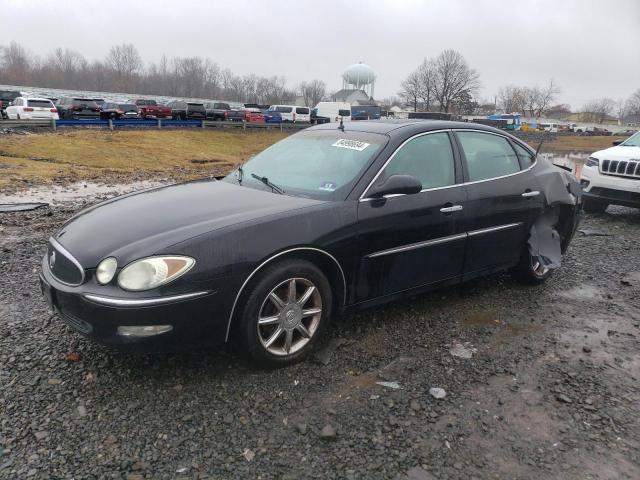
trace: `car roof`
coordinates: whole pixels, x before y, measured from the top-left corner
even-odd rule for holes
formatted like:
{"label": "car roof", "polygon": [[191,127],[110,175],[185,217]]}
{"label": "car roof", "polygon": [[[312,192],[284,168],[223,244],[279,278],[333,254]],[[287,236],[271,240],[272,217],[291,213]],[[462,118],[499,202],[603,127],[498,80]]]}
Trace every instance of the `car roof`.
{"label": "car roof", "polygon": [[[492,127],[480,124],[467,122],[421,119],[404,120],[394,119],[381,119],[379,120],[368,120],[344,122],[343,125],[345,131],[349,131],[375,133],[389,135],[393,132],[401,129],[403,133],[407,132],[416,133],[436,130],[453,129],[467,129],[482,130],[494,133],[499,133],[504,135],[506,132]],[[336,123],[325,123],[312,127],[312,129],[319,130],[328,130],[337,129]]]}

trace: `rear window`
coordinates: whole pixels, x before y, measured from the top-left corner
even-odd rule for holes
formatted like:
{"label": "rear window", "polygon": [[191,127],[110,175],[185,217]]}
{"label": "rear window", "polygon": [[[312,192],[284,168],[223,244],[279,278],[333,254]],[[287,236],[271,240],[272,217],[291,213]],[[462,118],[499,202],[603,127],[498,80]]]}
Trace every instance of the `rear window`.
{"label": "rear window", "polygon": [[96,108],[97,104],[92,100],[86,99],[79,99],[75,98],[74,100],[73,98],[73,106],[83,106],[87,108]]}
{"label": "rear window", "polygon": [[275,110],[276,111],[280,113],[291,113],[292,111],[292,107],[277,106]]}
{"label": "rear window", "polygon": [[139,100],[135,102],[137,103],[135,104],[139,105],[156,106],[157,104],[155,100]]}
{"label": "rear window", "polygon": [[52,108],[53,106],[51,102],[47,100],[28,100],[28,107],[33,107]]}
{"label": "rear window", "polygon": [[201,103],[195,103],[189,102],[188,105],[191,106],[199,107],[203,107],[203,104]]}
{"label": "rear window", "polygon": [[126,112],[129,111],[137,111],[137,106],[132,104],[122,104],[118,107],[122,110]]}
{"label": "rear window", "polygon": [[308,114],[310,113],[309,108],[303,107],[297,107],[296,109],[296,113],[299,114]]}
{"label": "rear window", "polygon": [[215,103],[213,107],[217,109],[230,110],[230,106],[228,104],[224,103]]}
{"label": "rear window", "polygon": [[342,117],[351,116],[351,111],[349,110],[344,110],[340,109],[338,112],[339,116],[344,116]]}

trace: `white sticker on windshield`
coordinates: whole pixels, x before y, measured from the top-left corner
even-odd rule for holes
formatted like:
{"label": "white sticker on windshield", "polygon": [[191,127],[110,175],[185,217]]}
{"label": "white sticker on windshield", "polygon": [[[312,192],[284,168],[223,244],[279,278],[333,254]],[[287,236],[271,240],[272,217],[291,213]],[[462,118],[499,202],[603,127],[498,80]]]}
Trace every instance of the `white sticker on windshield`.
{"label": "white sticker on windshield", "polygon": [[335,147],[350,149],[353,150],[362,151],[367,148],[370,144],[356,140],[344,139],[340,139],[331,145]]}

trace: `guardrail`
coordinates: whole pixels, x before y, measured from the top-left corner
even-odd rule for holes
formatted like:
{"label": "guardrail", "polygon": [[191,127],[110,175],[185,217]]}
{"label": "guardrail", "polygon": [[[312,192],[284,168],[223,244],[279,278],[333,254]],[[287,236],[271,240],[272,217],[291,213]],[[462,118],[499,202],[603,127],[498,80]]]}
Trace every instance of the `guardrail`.
{"label": "guardrail", "polygon": [[48,120],[0,120],[0,129],[7,128],[48,128],[55,131],[60,127],[83,127],[106,128],[113,130],[117,128],[222,128],[250,130],[267,130],[294,131],[306,128],[312,125],[305,123],[260,123],[224,121],[192,120],[138,119],[103,120],[99,119],[75,120]]}

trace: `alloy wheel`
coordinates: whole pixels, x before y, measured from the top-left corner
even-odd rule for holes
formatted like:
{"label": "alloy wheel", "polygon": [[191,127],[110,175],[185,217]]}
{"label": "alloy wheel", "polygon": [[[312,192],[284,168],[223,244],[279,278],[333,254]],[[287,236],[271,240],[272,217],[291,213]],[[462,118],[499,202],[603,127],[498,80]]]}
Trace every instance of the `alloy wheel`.
{"label": "alloy wheel", "polygon": [[264,300],[260,309],[257,325],[257,331],[260,342],[267,352],[279,356],[285,356],[290,355],[300,350],[307,345],[317,331],[320,324],[322,313],[322,298],[318,289],[310,280],[303,278],[291,278],[282,282],[272,289]]}

